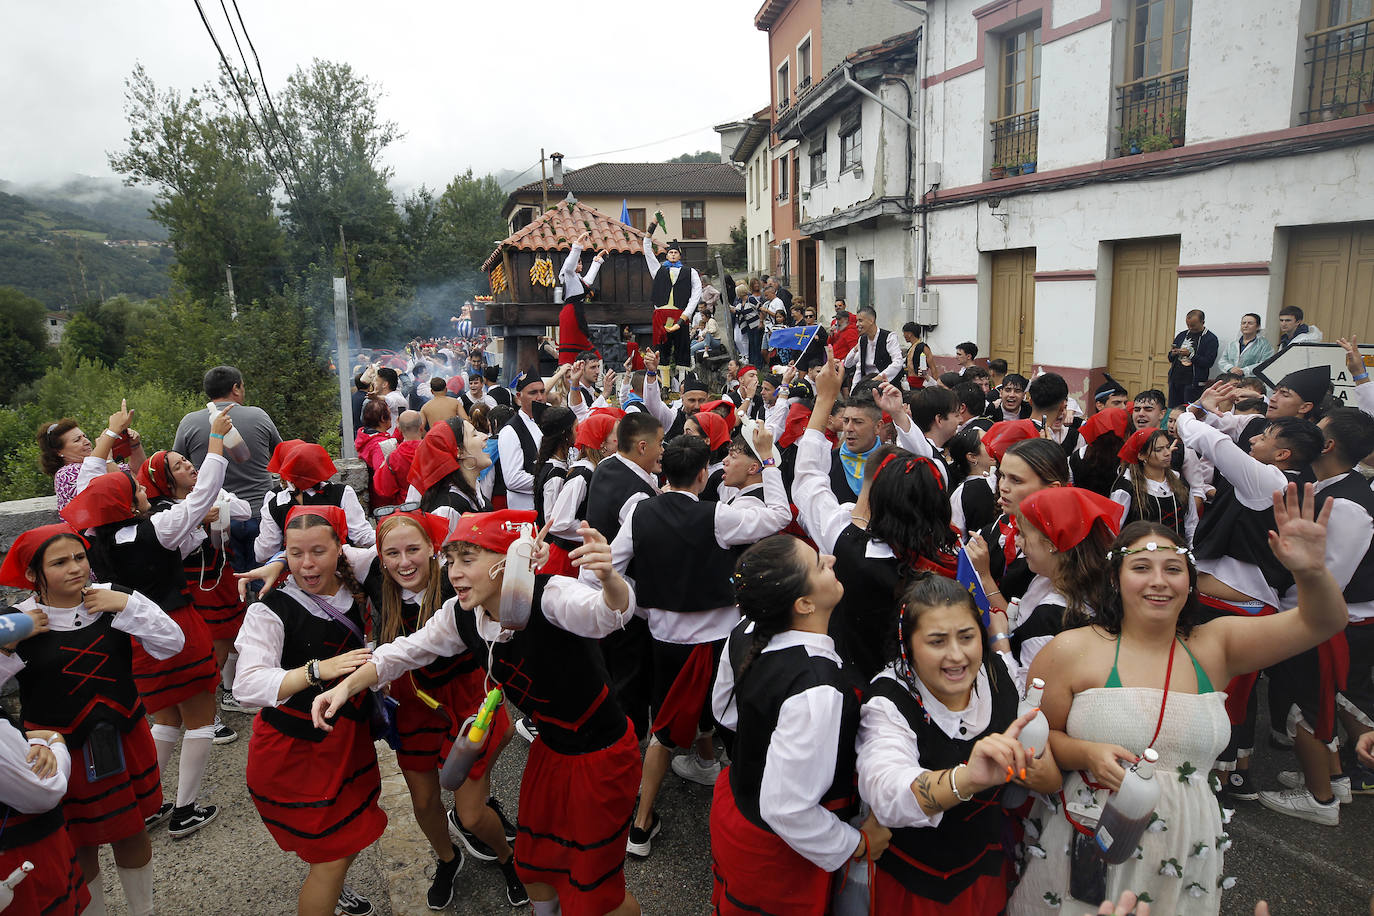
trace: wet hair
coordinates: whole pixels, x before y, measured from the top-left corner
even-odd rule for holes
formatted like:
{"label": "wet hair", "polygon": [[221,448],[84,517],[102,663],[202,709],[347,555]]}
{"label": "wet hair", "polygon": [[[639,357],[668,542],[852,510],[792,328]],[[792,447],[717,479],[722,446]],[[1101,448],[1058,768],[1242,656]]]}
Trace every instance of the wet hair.
{"label": "wet hair", "polygon": [[953,436],[946,444],[946,450],[949,456],[949,488],[951,493],[972,473],[972,464],[980,449],[982,430],[970,425]]}
{"label": "wet hair", "polygon": [[[1177,547],[1188,547],[1186,539],[1173,529],[1153,522],[1135,521],[1125,526],[1111,545],[1110,588],[1094,622],[1109,634],[1116,636],[1121,634],[1124,610],[1120,592],[1120,572],[1126,557],[1120,550],[1145,537],[1150,537]],[[1201,620],[1201,611],[1197,597],[1198,570],[1190,557],[1187,561],[1189,576],[1189,591],[1179,615],[1176,630],[1178,636],[1186,638]]]}
{"label": "wet hair", "polygon": [[696,436],[684,435],[672,439],[665,447],[661,458],[663,473],[668,484],[676,488],[686,489],[693,484],[701,472],[707,468],[710,457],[710,448],[705,440]]}
{"label": "wet hair", "polygon": [[970,593],[956,580],[929,572],[922,572],[913,578],[902,595],[897,631],[892,659],[895,663],[895,673],[913,693],[917,691],[916,683],[917,675],[908,657],[910,634],[916,630],[925,612],[942,607],[965,607],[978,631],[982,650],[982,665],[991,686],[996,683],[990,666],[994,663],[1000,664],[990,646],[987,629],[982,626],[980,613]]}
{"label": "wet hair", "polygon": [[748,673],[751,666],[774,636],[791,628],[793,607],[796,601],[809,593],[810,570],[799,554],[799,541],[790,535],[776,534],[763,539],[746,550],[737,562],[734,576],[736,601],[742,616],[753,622],[753,631],[748,635],[749,645],[735,675],[736,689]]}
{"label": "wet hair", "polygon": [[72,418],[63,418],[55,422],[42,422],[37,429],[36,438],[39,449],[40,466],[45,474],[52,476],[67,463],[60,453],[62,439],[69,432],[80,425]]}
{"label": "wet hair", "polygon": [[47,582],[43,568],[47,550],[60,539],[70,539],[76,542],[84,552],[87,549],[81,538],[72,533],[59,533],[45,541],[34,553],[28,565],[27,570],[34,575],[33,588],[40,601],[46,601]]}
{"label": "wet hair", "polygon": [[[952,389],[958,385],[962,380],[962,376],[959,372],[951,371],[942,373],[938,376],[938,380],[941,385],[948,389]],[[925,391],[925,388],[920,389]]]}
{"label": "wet hair", "polygon": [[1167,400],[1163,392],[1158,389],[1146,389],[1137,394],[1133,399],[1133,403],[1152,403],[1162,409],[1166,408]]}
{"label": "wet hair", "polygon": [[1235,402],[1233,410],[1237,413],[1241,413],[1262,414],[1267,406],[1266,400],[1261,397],[1248,397],[1239,399]]}
{"label": "wet hair", "polygon": [[986,379],[991,380],[991,375],[989,369],[977,365],[969,367],[965,370],[962,376],[964,383],[976,382],[981,379]]}
{"label": "wet hair", "polygon": [[376,397],[369,397],[364,404],[361,414],[362,423],[364,427],[380,430],[388,429],[392,420],[389,406],[384,399]]}
{"label": "wet hair", "polygon": [[956,345],[956,352],[961,350],[970,358],[976,358],[979,351],[977,344],[971,341],[965,341]]}
{"label": "wet hair", "polygon": [[438,376],[436,376],[430,379],[430,390],[435,393],[446,391],[447,383],[445,379]]}
{"label": "wet hair", "polygon": [[894,445],[882,445],[867,460],[864,472],[864,484],[867,488],[870,517],[867,531],[872,537],[883,541],[891,548],[906,573],[914,570],[921,558],[931,559],[953,548],[954,533],[950,526],[951,508],[938,471],[932,462]]}
{"label": "wet hair", "polygon": [[516,409],[510,405],[498,404],[489,409],[488,417],[489,435],[498,435],[500,431],[516,414]]}
{"label": "wet hair", "polygon": [[236,386],[242,384],[243,380],[242,373],[236,367],[222,365],[214,367],[206,372],[203,381],[203,389],[207,397],[214,401],[222,400],[228,396]]}
{"label": "wet hair", "polygon": [[862,411],[869,415],[870,419],[876,424],[881,422],[883,411],[871,396],[854,395],[844,401],[844,409],[854,408]]}
{"label": "wet hair", "polygon": [[1374,419],[1359,409],[1343,406],[1336,406],[1326,413],[1324,433],[1325,437],[1335,443],[1335,450],[1343,462],[1353,466],[1374,451]]}
{"label": "wet hair", "polygon": [[918,339],[923,338],[923,328],[915,322],[908,321],[904,324],[901,329],[903,333],[908,333]]}
{"label": "wet hair", "polygon": [[377,370],[377,378],[385,381],[392,391],[398,391],[400,387],[400,381],[399,376],[395,369],[388,367],[382,367]]}
{"label": "wet hair", "polygon": [[982,388],[975,381],[964,381],[955,387],[953,394],[971,417],[978,417],[984,413],[987,402],[987,397]]}
{"label": "wet hair", "polygon": [[[356,603],[363,608],[367,608],[367,597],[356,577],[346,555],[341,551],[336,564],[336,574],[348,590]],[[340,544],[337,532],[325,517],[311,513],[302,513],[287,523],[283,536],[285,541],[285,533],[294,530],[305,530],[322,527],[328,530],[332,539],[336,544]]]}
{"label": "wet hair", "polygon": [[[379,643],[386,644],[401,635],[402,621],[402,607],[401,586],[389,575],[382,575]],[[443,601],[442,593],[444,577],[438,558],[431,553],[428,563],[428,579],[415,624],[416,631],[429,620]],[[430,540],[430,535],[418,521],[411,516],[400,514],[394,514],[383,519],[377,527],[376,536],[379,558],[384,540],[393,530],[402,525],[407,525],[421,534],[427,544]]]}
{"label": "wet hair", "polygon": [[1314,422],[1305,418],[1295,417],[1284,417],[1272,420],[1266,428],[1266,432],[1272,430],[1276,438],[1282,440],[1291,453],[1291,462],[1295,465],[1303,466],[1308,465],[1318,457],[1325,442],[1325,436]]}
{"label": "wet hair", "polygon": [[1028,388],[1029,382],[1024,376],[1018,373],[1007,373],[1002,380],[1002,388],[1005,390],[1008,386],[1016,388],[1023,392]]}
{"label": "wet hair", "polygon": [[364,380],[363,373],[358,373],[354,378],[355,389],[364,392],[370,390],[370,383]]}
{"label": "wet hair", "polygon": [[1044,411],[1056,405],[1067,401],[1069,394],[1067,383],[1061,375],[1051,372],[1047,372],[1030,382],[1027,391],[1033,408],[1040,411]]}

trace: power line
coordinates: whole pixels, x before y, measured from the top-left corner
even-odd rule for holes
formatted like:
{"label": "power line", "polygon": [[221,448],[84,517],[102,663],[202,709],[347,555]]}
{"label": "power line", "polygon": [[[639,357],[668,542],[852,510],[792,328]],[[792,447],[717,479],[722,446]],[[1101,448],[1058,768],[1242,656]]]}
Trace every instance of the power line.
{"label": "power line", "polygon": [[[267,110],[291,157],[292,169],[299,185],[303,184],[299,174],[295,169],[295,163],[300,162],[300,157],[293,144],[290,135],[283,127],[274,105],[258,54],[244,22],[237,0],[231,0],[243,35],[253,55],[266,103]],[[228,19],[228,14],[226,9],[226,19]]]}
{"label": "power line", "polygon": [[646,148],[668,142],[695,134],[714,126],[710,123],[677,135],[630,147],[588,154],[574,155],[565,155],[564,160],[593,158]]}

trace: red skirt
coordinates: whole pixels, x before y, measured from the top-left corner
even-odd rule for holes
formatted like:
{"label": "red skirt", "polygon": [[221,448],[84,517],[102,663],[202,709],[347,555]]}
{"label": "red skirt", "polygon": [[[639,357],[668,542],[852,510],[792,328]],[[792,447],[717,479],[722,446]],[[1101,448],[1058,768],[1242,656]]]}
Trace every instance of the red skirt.
{"label": "red skirt", "polygon": [[187,564],[186,572],[192,603],[195,608],[207,625],[212,640],[235,640],[246,612],[246,603],[239,599],[237,579],[222,550],[218,555],[218,562],[202,572],[197,562]]}
{"label": "red skirt", "polygon": [[682,313],[680,309],[663,306],[659,306],[654,309],[652,317],[652,342],[655,347],[663,345],[674,332],[668,332],[666,325],[670,322],[677,322]]}
{"label": "red skirt", "polygon": [[628,720],[624,736],[604,750],[573,756],[555,753],[541,739],[532,743],[521,782],[518,833],[515,848],[516,872],[524,883],[547,883],[556,889],[564,916],[601,916],[619,906],[625,898],[624,863],[629,830],[632,823],[641,774],[640,754],[636,735]]}
{"label": "red skirt", "polygon": [[214,656],[210,631],[204,619],[194,607],[187,605],[168,614],[183,631],[185,642],[183,649],[171,658],[160,660],[153,657],[135,640],[133,648],[132,672],[144,704],[151,714],[166,709],[200,693],[213,692],[220,679]]}
{"label": "red skirt", "polygon": [[72,766],[66,795],[63,801],[63,812],[70,841],[77,847],[96,846],[127,838],[145,830],[144,819],[160,809],[163,798],[156,750],[146,718],[140,717],[132,728],[121,736],[125,763],[125,772],[93,782],[88,781],[82,746],[71,747]]}
{"label": "red skirt", "polygon": [[264,721],[259,714],[254,724],[246,772],[247,784],[260,817],[279,847],[311,864],[338,861],[362,851],[380,837],[388,820],[378,805],[380,779],[375,750],[366,724],[340,717],[321,743],[290,737]]}
{"label": "red skirt", "polygon": [[718,657],[717,648],[723,648],[724,641],[691,645],[665,643],[656,640],[653,645],[654,675],[654,694],[651,704],[654,716],[650,730],[662,744],[670,748],[686,749],[691,747],[701,729],[704,710],[709,702]]}
{"label": "red skirt", "polygon": [[904,887],[887,872],[880,868],[875,870],[873,881],[874,907],[872,912],[890,916],[981,916],[1003,912],[1008,901],[1008,880],[1005,874],[981,876],[962,893],[949,903],[942,903],[918,896]]}
{"label": "red skirt", "polygon": [[14,888],[14,898],[8,911],[17,914],[43,914],[47,916],[76,916],[90,903],[90,896],[82,871],[77,861],[75,848],[65,827],[33,843],[0,852],[0,880],[6,878],[26,860],[34,864],[34,870]]}
{"label": "red skirt", "polygon": [[[457,677],[447,685],[449,696],[444,701],[452,717],[454,725],[443,741],[440,754],[440,767],[450,752],[461,725],[469,717],[476,714],[485,699],[487,692],[484,669],[478,668]],[[469,780],[479,780],[494,763],[512,726],[507,709],[504,704],[496,711],[489,729],[486,748],[473,764],[468,775]]]}
{"label": "red skirt", "polygon": [[829,904],[833,876],[799,854],[774,833],[761,829],[743,816],[735,804],[727,768],[716,780],[710,817],[710,833],[713,877],[712,912],[721,916],[757,916],[764,913],[782,916],[823,916]]}
{"label": "red skirt", "polygon": [[396,753],[397,761],[401,769],[415,771],[429,771],[441,767],[444,759],[441,753],[454,728],[452,717],[459,713],[452,698],[451,684],[423,691],[441,704],[440,709],[433,709],[416,695],[417,686],[410,672],[398,678],[389,685],[390,696],[399,702],[396,712],[396,722],[400,748]]}

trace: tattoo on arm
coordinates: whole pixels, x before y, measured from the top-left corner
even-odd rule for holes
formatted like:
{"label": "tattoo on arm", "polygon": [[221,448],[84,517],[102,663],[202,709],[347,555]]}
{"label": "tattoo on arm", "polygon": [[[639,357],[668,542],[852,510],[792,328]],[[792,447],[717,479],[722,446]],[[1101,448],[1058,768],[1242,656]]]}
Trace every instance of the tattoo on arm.
{"label": "tattoo on arm", "polygon": [[922,808],[930,814],[941,809],[934,798],[935,774],[930,771],[924,771],[916,778],[914,788],[917,799]]}

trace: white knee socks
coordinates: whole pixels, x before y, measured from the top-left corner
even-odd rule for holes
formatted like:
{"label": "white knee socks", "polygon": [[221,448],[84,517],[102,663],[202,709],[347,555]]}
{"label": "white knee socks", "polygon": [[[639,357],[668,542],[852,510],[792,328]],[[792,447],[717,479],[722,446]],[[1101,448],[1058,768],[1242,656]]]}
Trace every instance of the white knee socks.
{"label": "white knee socks", "polygon": [[151,733],[155,744],[160,773],[166,769],[181,733],[181,729],[174,726],[155,724],[151,727]]}
{"label": "white knee socks", "polygon": [[234,651],[230,651],[221,670],[221,682],[223,689],[232,693],[232,689],[238,657],[238,653]]}
{"label": "white knee socks", "polygon": [[130,916],[153,916],[153,868],[151,862],[139,868],[129,869],[115,865],[119,880],[124,891]]}
{"label": "white knee socks", "polygon": [[547,901],[531,900],[531,905],[535,916],[561,916],[561,907],[558,899],[556,898]]}
{"label": "white knee socks", "polygon": [[103,895],[103,885],[101,876],[97,874],[94,880],[89,881],[86,885],[87,889],[91,896],[91,901],[82,912],[82,916],[108,916]]}
{"label": "white knee socks", "polygon": [[188,730],[183,738],[180,759],[176,808],[182,808],[194,804],[199,794],[203,776],[214,737],[215,727],[212,725]]}

